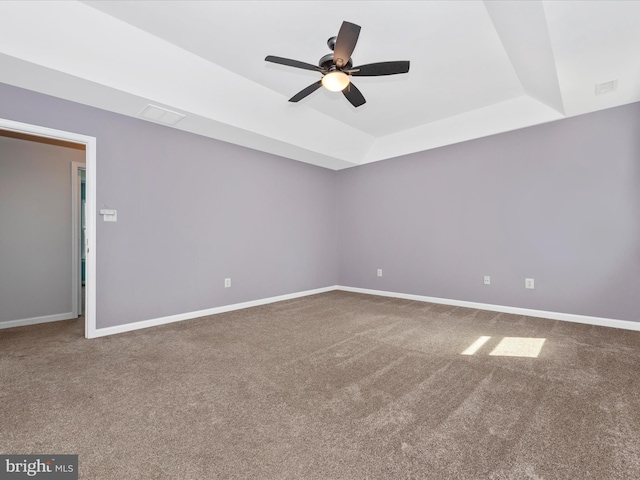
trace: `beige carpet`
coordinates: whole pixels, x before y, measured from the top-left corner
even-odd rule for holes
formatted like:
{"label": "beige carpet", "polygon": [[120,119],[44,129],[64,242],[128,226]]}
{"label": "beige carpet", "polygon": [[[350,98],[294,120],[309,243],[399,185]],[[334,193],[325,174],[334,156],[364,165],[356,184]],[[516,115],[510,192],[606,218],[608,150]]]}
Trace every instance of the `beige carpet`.
{"label": "beige carpet", "polygon": [[[79,453],[80,479],[101,479],[631,479],[640,477],[640,333],[453,307],[340,292],[335,292],[93,340],[83,339],[83,325],[75,320],[0,331],[0,453]],[[488,337],[475,354],[462,355],[482,337]]]}

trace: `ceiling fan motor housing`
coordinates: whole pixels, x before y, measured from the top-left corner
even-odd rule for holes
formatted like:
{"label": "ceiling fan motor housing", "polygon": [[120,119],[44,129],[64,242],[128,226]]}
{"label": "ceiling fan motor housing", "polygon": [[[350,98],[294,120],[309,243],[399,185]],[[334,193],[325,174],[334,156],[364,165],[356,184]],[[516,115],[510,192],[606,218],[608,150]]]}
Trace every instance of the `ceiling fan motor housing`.
{"label": "ceiling fan motor housing", "polygon": [[[329,70],[336,69],[333,62],[334,56],[333,52],[324,56],[319,60],[318,65],[322,68]],[[353,64],[351,57],[348,62],[344,65],[343,65],[342,69],[347,69],[351,68]]]}
{"label": "ceiling fan motor housing", "polygon": [[[319,66],[328,70],[333,70],[331,68],[334,64],[333,59],[334,61],[334,54],[332,53],[326,55],[321,58],[319,62]],[[337,39],[337,36],[332,36],[327,40],[327,44],[330,50],[334,51]],[[341,69],[346,69],[351,68],[353,64],[351,57],[346,63],[343,62]]]}

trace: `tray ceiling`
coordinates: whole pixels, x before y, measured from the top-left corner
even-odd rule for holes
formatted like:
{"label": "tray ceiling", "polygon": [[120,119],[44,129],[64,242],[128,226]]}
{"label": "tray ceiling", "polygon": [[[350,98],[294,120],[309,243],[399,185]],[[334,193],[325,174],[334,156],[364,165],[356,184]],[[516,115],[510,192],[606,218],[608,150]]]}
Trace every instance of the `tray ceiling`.
{"label": "tray ceiling", "polygon": [[[184,116],[173,127],[332,169],[340,169],[639,101],[640,93],[640,1],[571,1],[408,1],[381,2],[279,1],[90,1],[0,2],[0,81],[138,118],[150,103]],[[275,55],[313,63],[329,52],[326,40],[337,33],[343,19],[363,27],[353,57],[355,65],[392,60],[411,60],[411,70],[407,75],[353,78],[368,102],[356,110],[339,94],[320,89],[299,103],[288,103],[288,98],[320,78],[317,73],[264,62],[265,55]],[[597,94],[595,85],[615,81],[605,93]]]}

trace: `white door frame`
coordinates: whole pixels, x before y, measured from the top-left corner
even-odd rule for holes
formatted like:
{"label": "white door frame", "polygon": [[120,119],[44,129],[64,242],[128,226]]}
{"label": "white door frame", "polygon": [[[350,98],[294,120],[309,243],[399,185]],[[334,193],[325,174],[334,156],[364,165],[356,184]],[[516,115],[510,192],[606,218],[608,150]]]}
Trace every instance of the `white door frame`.
{"label": "white door frame", "polygon": [[72,231],[71,235],[72,241],[72,315],[77,318],[82,312],[81,263],[81,253],[84,247],[86,255],[86,246],[80,244],[81,240],[81,236],[80,232],[81,228],[81,184],[80,171],[86,171],[86,167],[85,163],[77,162],[71,162],[71,195],[72,203],[71,207],[72,217]]}
{"label": "white door frame", "polygon": [[[95,137],[28,124],[0,118],[0,129],[31,135],[59,140],[84,145],[86,158],[85,162],[86,172],[86,228],[85,249],[86,287],[85,296],[86,300],[85,307],[85,338],[96,338],[96,226],[96,145],[97,141]],[[77,297],[74,296],[73,306],[77,310]]]}

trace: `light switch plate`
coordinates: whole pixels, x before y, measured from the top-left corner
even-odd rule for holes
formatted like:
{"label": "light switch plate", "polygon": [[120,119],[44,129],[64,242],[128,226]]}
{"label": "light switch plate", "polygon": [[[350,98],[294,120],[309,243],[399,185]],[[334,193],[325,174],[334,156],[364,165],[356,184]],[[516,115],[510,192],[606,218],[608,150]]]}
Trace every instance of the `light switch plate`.
{"label": "light switch plate", "polygon": [[117,220],[117,211],[112,209],[101,209],[99,214],[103,215],[103,220],[106,222],[116,222]]}

